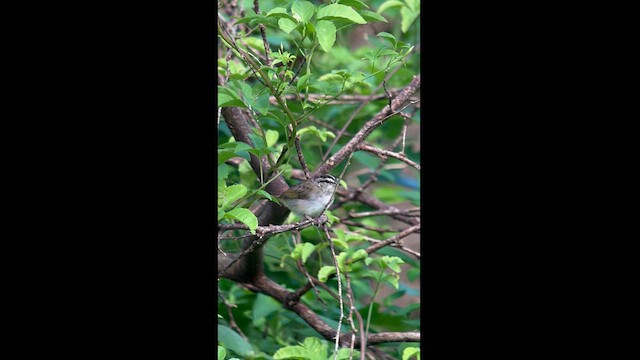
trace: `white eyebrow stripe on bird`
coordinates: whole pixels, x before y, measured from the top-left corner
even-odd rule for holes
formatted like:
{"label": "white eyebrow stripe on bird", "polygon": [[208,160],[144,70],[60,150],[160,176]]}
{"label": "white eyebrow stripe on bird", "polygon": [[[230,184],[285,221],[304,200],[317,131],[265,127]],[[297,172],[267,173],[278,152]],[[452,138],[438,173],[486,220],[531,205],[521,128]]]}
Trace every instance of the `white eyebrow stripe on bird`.
{"label": "white eyebrow stripe on bird", "polygon": [[337,184],[337,180],[334,176],[330,175],[322,175],[316,180],[319,182],[324,183]]}

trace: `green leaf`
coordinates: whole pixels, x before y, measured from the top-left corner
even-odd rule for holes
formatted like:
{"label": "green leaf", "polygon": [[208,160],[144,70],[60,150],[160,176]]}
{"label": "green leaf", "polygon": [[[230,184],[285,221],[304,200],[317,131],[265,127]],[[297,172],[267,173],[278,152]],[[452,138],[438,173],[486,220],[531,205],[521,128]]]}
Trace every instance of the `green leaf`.
{"label": "green leaf", "polygon": [[255,149],[262,149],[266,148],[265,142],[264,141],[262,137],[255,134],[248,134],[249,138],[251,139]]}
{"label": "green leaf", "polygon": [[383,37],[389,39],[389,41],[393,44],[394,48],[396,47],[397,43],[396,37],[391,34],[386,32],[381,32],[376,35],[378,37]]}
{"label": "green leaf", "polygon": [[267,147],[269,147],[274,146],[277,142],[279,138],[279,134],[278,131],[274,130],[267,130],[265,134],[265,136],[267,143]]}
{"label": "green leaf", "polygon": [[[360,357],[360,352],[354,349],[352,355],[352,357],[350,357],[351,352],[351,348],[340,348],[337,354],[337,356],[336,360],[347,360],[352,358],[353,359],[359,359]],[[334,360],[334,354],[327,359],[328,360]]]}
{"label": "green leaf", "polygon": [[334,24],[330,21],[320,20],[315,25],[316,33],[320,44],[322,48],[325,52],[329,52],[336,40],[336,28]]}
{"label": "green leaf", "polygon": [[338,3],[348,6],[350,6],[354,8],[354,9],[358,9],[369,8],[369,6],[363,2],[362,2],[358,0],[339,0]]}
{"label": "green leaf", "polygon": [[229,95],[221,92],[218,92],[218,107],[246,107],[246,105],[241,100],[235,99]]}
{"label": "green leaf", "polygon": [[388,23],[387,19],[375,12],[370,11],[366,10],[360,10],[359,12],[365,20],[370,21],[368,22],[379,21],[387,23]]}
{"label": "green leaf", "polygon": [[402,6],[404,7],[405,5],[402,1],[394,0],[388,0],[381,4],[377,11],[378,14],[380,14],[386,10],[390,8]]}
{"label": "green leaf", "polygon": [[278,20],[278,24],[281,30],[282,29],[285,33],[289,34],[292,31],[297,27],[297,23],[287,18],[282,18]]}
{"label": "green leaf", "polygon": [[255,353],[251,345],[243,338],[238,334],[231,329],[226,326],[218,324],[218,342],[222,344],[226,348],[231,350],[240,355],[244,357],[252,357]]}
{"label": "green leaf", "polygon": [[334,215],[333,214],[331,211],[327,210],[326,209],[325,214],[327,217],[330,224],[332,224],[335,222],[340,222],[339,218]]}
{"label": "green leaf", "polygon": [[363,19],[361,15],[357,13],[354,9],[348,6],[343,5],[334,3],[324,7],[320,8],[317,13],[317,19],[328,18],[337,18],[349,20],[355,23],[362,24],[368,23]]}
{"label": "green leaf", "polygon": [[313,337],[306,337],[302,345],[313,354],[312,359],[315,360],[325,360],[327,356],[327,349],[326,345],[321,342],[320,339]]}
{"label": "green leaf", "polygon": [[313,354],[307,349],[301,346],[288,346],[280,349],[272,356],[274,360],[292,359],[299,360],[312,360]]}
{"label": "green leaf", "polygon": [[260,96],[252,103],[253,108],[257,111],[262,115],[266,115],[268,112],[270,104],[269,101],[270,96],[268,93]]}
{"label": "green leaf", "polygon": [[349,249],[348,245],[344,240],[338,239],[331,239],[332,243],[333,241],[334,246],[339,247],[343,249],[348,250]]}
{"label": "green leaf", "polygon": [[311,3],[307,1],[301,1],[295,0],[291,8],[294,18],[297,14],[299,18],[298,20],[307,23],[312,17],[315,11],[316,7]]}
{"label": "green leaf", "polygon": [[399,264],[404,264],[404,262],[401,258],[394,256],[385,256],[381,258],[383,263],[389,268],[396,272],[396,273],[400,273],[401,271]]}
{"label": "green leaf", "polygon": [[408,7],[403,7],[400,12],[402,17],[401,28],[403,33],[406,33],[411,25],[414,21],[419,15],[421,11],[414,11],[412,10]]}
{"label": "green leaf", "polygon": [[287,12],[287,9],[283,7],[277,7],[267,12],[267,17],[276,16],[280,16],[284,15],[289,16]]}
{"label": "green leaf", "polygon": [[306,86],[305,85],[308,81],[311,76],[311,74],[307,74],[300,77],[297,82],[297,89],[302,92]]}
{"label": "green leaf", "polygon": [[259,189],[255,191],[255,193],[261,195],[265,198],[269,199],[271,201],[277,201],[272,195],[265,191],[260,189]]}
{"label": "green leaf", "polygon": [[418,11],[419,13],[420,7],[420,0],[405,0],[406,3],[409,8],[414,11]]}
{"label": "green leaf", "polygon": [[224,359],[226,356],[226,349],[224,347],[220,346],[218,346],[218,360],[224,360]]}
{"label": "green leaf", "polygon": [[399,287],[398,276],[390,275],[388,275],[383,278],[383,281],[387,281],[388,282],[396,289],[400,288]]}
{"label": "green leaf", "polygon": [[326,282],[329,276],[329,275],[334,274],[336,273],[336,269],[335,266],[323,266],[318,272],[318,279],[322,282]]}
{"label": "green leaf", "polygon": [[420,275],[420,269],[418,268],[410,268],[406,273],[408,280],[411,282],[415,281]]}
{"label": "green leaf", "polygon": [[301,244],[297,244],[291,254],[292,258],[297,260],[299,259],[303,262],[301,263],[306,263],[306,262],[308,258],[313,252],[315,250],[315,246],[313,244],[305,242]]}
{"label": "green leaf", "polygon": [[237,156],[234,152],[228,151],[219,151],[218,154],[217,158],[218,160],[218,165],[220,165],[224,163],[226,161]]}
{"label": "green leaf", "polygon": [[417,360],[420,360],[420,348],[414,347],[408,347],[404,349],[402,356],[402,360],[409,360],[411,357],[416,356],[417,358]]}
{"label": "green leaf", "polygon": [[352,263],[356,261],[368,258],[368,253],[363,249],[359,249],[351,255],[351,259],[350,260]]}
{"label": "green leaf", "polygon": [[270,297],[263,294],[258,294],[255,299],[253,306],[253,325],[255,326],[260,319],[265,318],[282,308],[282,304],[276,300]]}
{"label": "green leaf", "polygon": [[238,184],[227,187],[224,194],[224,206],[231,204],[237,200],[243,197],[248,191],[247,187],[241,184]]}
{"label": "green leaf", "polygon": [[225,215],[225,211],[221,209],[218,209],[217,216],[217,221],[220,221],[224,216]]}
{"label": "green leaf", "polygon": [[224,214],[224,218],[227,218],[237,220],[243,223],[248,226],[251,233],[255,235],[255,230],[258,225],[258,221],[255,215],[249,210],[245,208],[236,208]]}
{"label": "green leaf", "polygon": [[218,86],[218,107],[227,107],[231,106],[246,107],[246,105],[241,99],[239,95],[233,90],[229,88]]}
{"label": "green leaf", "polygon": [[341,252],[336,256],[336,260],[338,264],[339,269],[343,272],[349,271],[351,269],[348,269],[347,264],[347,260],[349,256],[350,255],[346,252]]}

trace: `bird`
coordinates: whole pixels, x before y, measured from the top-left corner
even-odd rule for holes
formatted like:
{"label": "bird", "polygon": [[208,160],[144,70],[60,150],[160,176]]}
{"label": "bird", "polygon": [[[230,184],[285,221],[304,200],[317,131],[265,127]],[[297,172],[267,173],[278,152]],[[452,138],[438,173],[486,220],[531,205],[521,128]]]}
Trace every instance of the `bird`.
{"label": "bird", "polygon": [[281,203],[294,213],[302,217],[311,218],[318,216],[333,203],[333,197],[335,190],[338,185],[338,181],[333,175],[325,174],[312,179],[307,180],[287,190],[277,198]]}

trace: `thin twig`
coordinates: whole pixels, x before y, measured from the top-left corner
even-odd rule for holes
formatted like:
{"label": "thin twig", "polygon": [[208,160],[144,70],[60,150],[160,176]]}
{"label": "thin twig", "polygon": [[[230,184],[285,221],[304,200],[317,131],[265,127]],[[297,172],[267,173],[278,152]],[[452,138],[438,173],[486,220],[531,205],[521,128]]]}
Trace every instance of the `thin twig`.
{"label": "thin twig", "polygon": [[415,168],[419,171],[421,170],[421,166],[413,161],[409,159],[404,155],[395,152],[379,149],[369,145],[361,144],[357,147],[360,150],[371,152],[381,157],[391,157],[399,160]]}
{"label": "thin twig", "polygon": [[421,208],[412,208],[410,209],[388,209],[372,211],[356,213],[354,212],[350,212],[349,215],[350,218],[361,218],[375,216],[388,215],[397,214],[401,214],[405,216],[416,216],[416,217],[420,216],[419,212]]}
{"label": "thin twig", "polygon": [[[267,66],[269,67],[271,66],[270,51],[270,46],[267,39],[266,35],[265,26],[262,24],[258,24],[262,38],[265,51],[266,60],[265,61]],[[260,14],[259,2],[258,0],[254,0],[254,10],[256,14]]]}
{"label": "thin twig", "polygon": [[366,249],[364,250],[369,254],[370,254],[386,246],[392,244],[397,243],[399,244],[402,239],[407,236],[411,234],[420,230],[420,225],[415,225],[404,230],[403,232],[388,239],[374,244]]}
{"label": "thin twig", "polygon": [[322,228],[327,238],[331,250],[333,262],[336,269],[336,274],[338,285],[338,292],[340,311],[340,317],[338,321],[337,331],[335,337],[335,355],[334,360],[337,359],[337,353],[339,349],[340,336],[340,332],[342,321],[344,317],[344,312],[342,294],[342,285],[341,280],[340,271],[334,246],[328,231],[326,223],[322,224]]}
{"label": "thin twig", "polygon": [[224,297],[219,290],[218,295],[218,296],[223,302],[223,303],[227,309],[228,317],[229,317],[228,321],[231,328],[235,330],[241,336],[245,339],[248,339],[246,335],[245,335],[237,324],[235,320],[231,309],[233,308],[237,308],[237,305],[231,304]]}
{"label": "thin twig", "polygon": [[[360,144],[377,128],[386,120],[396,113],[391,110],[389,106],[385,106],[382,110],[371,119],[366,122],[361,129],[350,141],[331,157],[322,165],[317,168],[312,176],[327,173],[355,151]],[[414,94],[420,86],[420,75],[416,75],[413,79],[394,99],[392,102],[399,113],[403,110],[403,106],[409,101],[410,96]]]}
{"label": "thin twig", "polygon": [[[357,115],[369,102],[373,100],[374,96],[373,94],[368,98],[363,100],[359,107],[355,110],[343,127],[334,139],[328,149],[325,155],[322,160],[323,165],[326,162],[328,154],[330,154],[332,149],[337,143],[340,138],[344,133],[346,129]],[[391,76],[401,68],[401,66],[399,66],[385,77],[386,78]],[[371,93],[374,94],[384,85],[380,84],[377,88]]]}
{"label": "thin twig", "polygon": [[[358,320],[359,327],[361,360],[365,360],[366,346],[366,339],[363,326],[364,323],[361,315],[357,309],[354,305],[354,296],[350,281],[350,277],[348,273],[345,273],[345,277],[347,282],[347,294],[350,304],[350,312],[349,316],[351,323],[354,338],[356,331],[353,322],[352,316],[351,312],[355,312],[356,316]],[[355,339],[352,339],[351,349],[352,351],[354,347]]]}
{"label": "thin twig", "polygon": [[295,139],[295,145],[298,156],[299,161],[306,177],[308,179],[310,179],[310,174],[300,146],[300,135],[297,135]]}

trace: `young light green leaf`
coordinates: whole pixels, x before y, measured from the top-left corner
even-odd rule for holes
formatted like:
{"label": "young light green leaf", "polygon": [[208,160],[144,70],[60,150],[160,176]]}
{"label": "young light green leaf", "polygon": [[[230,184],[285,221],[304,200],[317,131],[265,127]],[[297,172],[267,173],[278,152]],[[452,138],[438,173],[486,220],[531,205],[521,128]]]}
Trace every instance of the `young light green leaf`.
{"label": "young light green leaf", "polygon": [[414,21],[419,15],[421,11],[414,11],[412,10],[408,7],[402,7],[400,11],[401,13],[402,18],[401,27],[403,33],[406,33],[411,25]]}
{"label": "young light green leaf", "polygon": [[330,21],[320,20],[315,24],[315,28],[318,40],[322,48],[325,52],[329,52],[329,51],[335,42],[336,38],[336,29],[334,24]]}
{"label": "young light green leaf", "polygon": [[218,346],[218,360],[224,360],[226,356],[226,349],[224,347],[220,346]]}
{"label": "young light green leaf", "polygon": [[400,258],[396,256],[385,256],[381,258],[382,262],[389,268],[395,272],[400,274],[401,270],[398,264],[404,264],[404,261]]}
{"label": "young light green leaf", "polygon": [[305,360],[311,360],[312,353],[307,349],[302,346],[288,346],[279,349],[273,356],[274,360],[296,359]]}
{"label": "young light green leaf", "polygon": [[358,9],[369,8],[369,6],[363,2],[362,2],[358,0],[339,0],[338,3],[348,6],[350,6],[354,8],[354,9]]}
{"label": "young light green leaf", "polygon": [[406,3],[409,8],[414,11],[418,11],[419,13],[420,7],[420,0],[405,0]]}
{"label": "young light green leaf", "polygon": [[350,270],[347,265],[347,261],[349,257],[349,256],[348,252],[341,252],[336,256],[336,260],[338,264],[340,271],[345,272]]}
{"label": "young light green leaf", "polygon": [[386,10],[390,8],[402,6],[406,6],[405,5],[402,1],[394,0],[388,0],[381,4],[377,11],[378,14],[380,14]]}
{"label": "young light green leaf", "polygon": [[297,23],[287,18],[282,18],[278,20],[278,26],[279,26],[281,30],[288,34],[292,31],[297,27]]}
{"label": "young light green leaf", "polygon": [[368,258],[368,253],[363,249],[359,249],[351,255],[350,262],[352,263],[356,261]]}
{"label": "young light green leaf", "polygon": [[293,2],[291,9],[294,16],[298,15],[300,21],[307,23],[312,17],[315,11],[316,7],[311,3],[307,1],[301,1],[297,0]]}
{"label": "young light green leaf", "polygon": [[236,208],[224,214],[224,218],[227,218],[240,221],[249,227],[250,232],[255,235],[255,231],[258,225],[258,221],[255,215],[249,210],[245,208]]}
{"label": "young light green leaf", "polygon": [[274,146],[277,142],[279,138],[279,134],[278,131],[269,129],[269,130],[266,131],[265,136],[267,143],[267,147],[269,147]]}
{"label": "young light green leaf", "polygon": [[331,211],[327,210],[325,212],[326,217],[327,216],[329,223],[329,224],[333,224],[335,222],[340,222],[340,219],[334,215],[333,214]]}
{"label": "young light green leaf", "polygon": [[356,350],[353,350],[353,354],[351,354],[351,349],[347,347],[343,347],[345,348],[340,348],[337,354],[337,358],[333,356],[335,355],[330,356],[327,360],[334,360],[334,358],[337,360],[360,359],[360,352]]}
{"label": "young light green leaf", "polygon": [[323,266],[318,272],[318,277],[319,281],[324,282],[326,282],[329,276],[336,273],[336,269],[334,265],[330,266]]}
{"label": "young light green leaf", "polygon": [[313,360],[325,360],[327,356],[327,348],[325,344],[320,341],[320,339],[313,337],[306,337],[302,345],[311,352],[313,353]]}
{"label": "young light green leaf", "polygon": [[386,281],[392,285],[395,289],[399,289],[399,284],[398,280],[399,276],[395,275],[386,275],[383,279],[383,281]]}
{"label": "young light green leaf", "polygon": [[402,356],[402,360],[409,360],[411,357],[416,356],[417,360],[420,360],[420,348],[414,347],[408,347],[404,349]]}
{"label": "young light green leaf", "polygon": [[291,254],[292,258],[297,260],[300,259],[304,264],[308,258],[313,252],[315,250],[315,246],[313,244],[305,242],[301,244],[297,244]]}
{"label": "young light green leaf", "polygon": [[320,8],[317,13],[317,19],[330,18],[339,18],[349,20],[355,23],[360,24],[366,24],[367,22],[363,19],[361,15],[357,13],[354,9],[348,6],[343,5],[334,3],[324,7]]}
{"label": "young light green leaf", "polygon": [[276,16],[284,14],[287,15],[287,9],[283,7],[277,7],[267,12],[267,17],[272,16]]}
{"label": "young light green leaf", "polygon": [[347,242],[343,241],[345,240],[337,239],[331,239],[331,240],[336,247],[339,247],[343,249],[348,250],[349,248]]}

